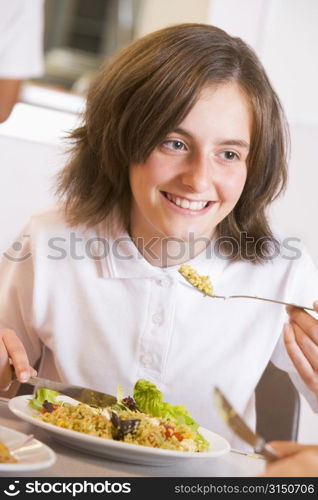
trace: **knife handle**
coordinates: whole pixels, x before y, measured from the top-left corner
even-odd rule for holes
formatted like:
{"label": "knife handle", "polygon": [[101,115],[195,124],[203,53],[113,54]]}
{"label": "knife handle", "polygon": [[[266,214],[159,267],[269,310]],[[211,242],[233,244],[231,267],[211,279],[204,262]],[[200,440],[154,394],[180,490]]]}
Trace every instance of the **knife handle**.
{"label": "knife handle", "polygon": [[274,449],[269,445],[265,443],[261,450],[259,452],[268,462],[272,462],[278,459],[279,458]]}
{"label": "knife handle", "polygon": [[254,444],[254,451],[259,454],[263,456],[269,463],[278,459],[278,456],[274,449],[267,443],[266,442],[261,436],[257,435],[258,439],[257,440]]}

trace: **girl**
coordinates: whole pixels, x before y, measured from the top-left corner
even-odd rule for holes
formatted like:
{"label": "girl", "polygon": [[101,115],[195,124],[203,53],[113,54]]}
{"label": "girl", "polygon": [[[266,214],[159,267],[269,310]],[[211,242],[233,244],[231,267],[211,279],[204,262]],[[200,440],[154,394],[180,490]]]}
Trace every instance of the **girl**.
{"label": "girl", "polygon": [[318,294],[317,272],[306,250],[287,246],[283,238],[269,227],[265,209],[282,190],[286,180],[286,127],[281,106],[256,55],[243,41],[209,25],[183,24],[159,30],[136,41],[118,55],[100,71],[90,88],[83,125],[73,132],[73,156],[58,178],[58,193],[61,197],[59,205],[34,216],[2,261],[0,278],[1,378],[3,388],[10,382],[10,359],[20,381],[27,381],[37,360],[41,358],[39,370],[43,376],[114,393],[118,382],[129,394],[137,378],[146,378],[156,383],[168,402],[185,404],[198,422],[235,442],[213,408],[213,386],[219,386],[251,425],[255,426],[254,390],[269,360],[288,372],[294,383],[316,411],[318,390],[318,321],[304,310],[290,309],[287,314],[282,306],[263,302],[242,300],[224,301],[206,298],[186,283],[178,272],[181,263],[188,263],[201,274],[210,275],[217,295],[241,294],[262,296],[310,306]]}

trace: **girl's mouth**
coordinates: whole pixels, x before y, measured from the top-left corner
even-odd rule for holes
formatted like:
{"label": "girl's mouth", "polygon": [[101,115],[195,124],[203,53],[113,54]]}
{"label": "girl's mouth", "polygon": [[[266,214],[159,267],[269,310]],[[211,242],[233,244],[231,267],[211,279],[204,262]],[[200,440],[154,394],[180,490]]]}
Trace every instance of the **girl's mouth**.
{"label": "girl's mouth", "polygon": [[214,203],[213,201],[199,200],[191,200],[184,198],[179,197],[166,192],[162,191],[162,193],[167,200],[173,205],[178,208],[187,213],[191,213],[195,212],[200,214],[204,212]]}

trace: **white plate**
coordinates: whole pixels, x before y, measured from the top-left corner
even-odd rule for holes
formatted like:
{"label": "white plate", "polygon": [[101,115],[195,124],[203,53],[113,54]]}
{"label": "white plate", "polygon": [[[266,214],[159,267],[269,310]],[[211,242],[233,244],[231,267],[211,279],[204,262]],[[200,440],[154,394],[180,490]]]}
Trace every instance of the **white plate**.
{"label": "white plate", "polygon": [[[36,470],[47,468],[54,464],[56,459],[56,456],[53,450],[38,440],[34,438],[24,447],[11,454],[19,461],[16,463],[0,463],[0,472],[12,472]],[[27,435],[21,432],[19,432],[11,428],[0,426],[0,439],[9,449],[15,445],[22,442],[27,439]]]}
{"label": "white plate", "polygon": [[[73,448],[79,449],[86,452],[120,461],[148,465],[168,465],[174,462],[192,459],[204,459],[217,457],[225,454],[230,451],[230,445],[224,438],[204,428],[199,429],[200,433],[209,441],[210,445],[209,449],[204,452],[183,452],[153,448],[93,436],[71,430],[65,429],[37,419],[33,416],[37,413],[28,406],[28,400],[34,396],[22,395],[9,400],[9,408],[18,417],[53,434],[55,439]],[[70,402],[70,398],[60,397],[58,399]]]}

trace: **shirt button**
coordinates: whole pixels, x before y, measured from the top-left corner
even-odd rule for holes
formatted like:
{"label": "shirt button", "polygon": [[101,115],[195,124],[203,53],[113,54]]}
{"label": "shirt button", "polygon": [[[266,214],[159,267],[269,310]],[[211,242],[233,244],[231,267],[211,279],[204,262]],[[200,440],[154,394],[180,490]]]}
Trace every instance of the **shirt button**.
{"label": "shirt button", "polygon": [[167,276],[167,277],[159,279],[157,282],[159,286],[164,287],[169,287],[171,286],[173,282],[172,278],[171,278]]}
{"label": "shirt button", "polygon": [[141,357],[141,362],[143,366],[148,367],[152,364],[153,360],[153,358],[152,354],[148,352],[149,353],[144,353]]}
{"label": "shirt button", "polygon": [[157,325],[158,325],[162,324],[163,320],[163,315],[160,313],[154,313],[152,316],[152,322]]}

